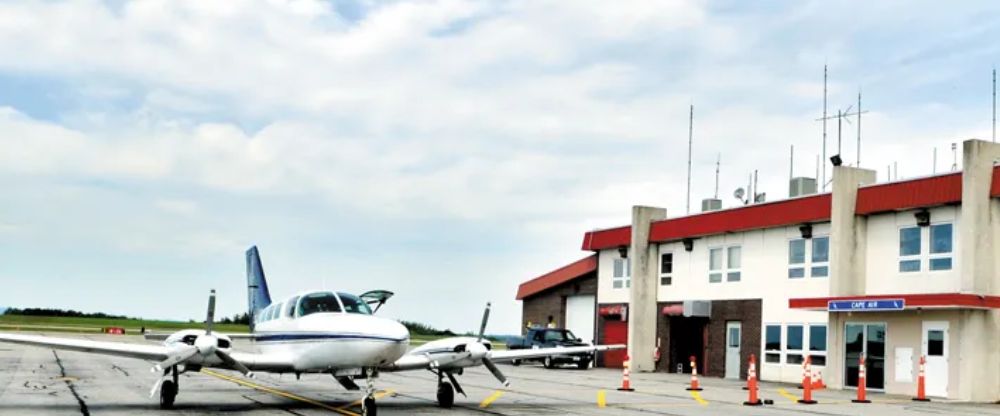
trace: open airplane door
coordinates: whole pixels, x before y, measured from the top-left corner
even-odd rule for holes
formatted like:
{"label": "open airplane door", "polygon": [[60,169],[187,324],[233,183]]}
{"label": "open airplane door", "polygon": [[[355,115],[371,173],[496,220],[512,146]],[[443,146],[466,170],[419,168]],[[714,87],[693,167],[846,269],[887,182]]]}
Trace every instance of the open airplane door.
{"label": "open airplane door", "polygon": [[389,291],[383,290],[373,290],[363,293],[358,297],[363,300],[370,305],[374,305],[373,313],[377,312],[380,307],[390,298],[395,294]]}

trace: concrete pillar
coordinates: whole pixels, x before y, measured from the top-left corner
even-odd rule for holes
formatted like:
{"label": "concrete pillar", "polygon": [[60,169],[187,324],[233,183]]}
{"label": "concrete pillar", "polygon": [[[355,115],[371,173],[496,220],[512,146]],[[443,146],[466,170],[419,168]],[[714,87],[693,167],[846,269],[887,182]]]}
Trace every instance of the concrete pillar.
{"label": "concrete pillar", "polygon": [[655,370],[655,363],[653,357],[656,336],[658,279],[657,262],[657,246],[649,244],[650,222],[666,219],[666,210],[662,208],[639,206],[633,206],[632,212],[631,244],[629,253],[631,270],[631,284],[628,314],[628,351],[632,371],[650,372]]}
{"label": "concrete pillar", "polygon": [[865,291],[865,258],[867,222],[866,218],[855,216],[858,186],[874,183],[876,179],[876,171],[844,166],[836,166],[833,171],[830,244],[830,296],[864,295]]}
{"label": "concrete pillar", "polygon": [[[844,166],[837,166],[833,171],[830,243],[830,296],[865,295],[865,256],[867,236],[867,219],[856,215],[857,194],[859,186],[874,183],[876,179],[876,171]],[[824,374],[824,381],[833,388],[843,388],[844,338],[844,328],[845,316],[841,314],[829,314],[827,370]]]}
{"label": "concrete pillar", "polygon": [[[961,292],[979,295],[997,295],[1000,291],[995,258],[995,234],[997,219],[990,194],[994,164],[1000,157],[1000,145],[980,140],[966,140],[963,145],[962,201],[958,227],[959,241],[958,247],[961,282]],[[960,374],[958,398],[975,401],[994,401],[1000,398],[1000,352],[996,347],[1000,342],[1000,312],[993,310],[969,310],[962,313],[962,337],[959,354],[952,354],[950,358],[958,360]]]}

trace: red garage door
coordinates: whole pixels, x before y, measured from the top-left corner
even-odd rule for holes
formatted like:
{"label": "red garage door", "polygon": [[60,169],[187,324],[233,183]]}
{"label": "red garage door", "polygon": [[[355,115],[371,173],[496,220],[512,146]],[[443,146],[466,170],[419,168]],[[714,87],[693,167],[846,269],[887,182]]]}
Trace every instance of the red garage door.
{"label": "red garage door", "polygon": [[[605,321],[603,333],[604,337],[603,344],[626,344],[628,340],[628,322],[617,320],[609,320]],[[610,368],[622,368],[624,359],[626,355],[626,350],[622,349],[603,352],[603,360],[604,366]]]}

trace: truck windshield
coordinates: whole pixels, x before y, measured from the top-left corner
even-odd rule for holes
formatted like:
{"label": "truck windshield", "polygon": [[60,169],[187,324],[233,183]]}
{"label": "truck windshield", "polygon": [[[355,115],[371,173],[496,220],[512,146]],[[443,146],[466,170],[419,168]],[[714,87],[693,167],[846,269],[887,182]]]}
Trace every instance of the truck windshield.
{"label": "truck windshield", "polygon": [[546,331],[545,338],[546,341],[575,341],[576,338],[571,331],[565,330],[550,330]]}

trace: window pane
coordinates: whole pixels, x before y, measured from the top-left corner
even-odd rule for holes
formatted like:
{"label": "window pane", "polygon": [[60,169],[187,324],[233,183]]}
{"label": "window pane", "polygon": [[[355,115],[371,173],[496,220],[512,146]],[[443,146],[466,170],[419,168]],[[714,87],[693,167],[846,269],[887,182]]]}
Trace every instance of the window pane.
{"label": "window pane", "polygon": [[780,363],[780,354],[776,353],[768,353],[766,354],[765,355],[765,362],[770,363]]}
{"label": "window pane", "polygon": [[727,281],[731,282],[740,281],[741,279],[741,273],[739,272],[729,272],[727,275]]}
{"label": "window pane", "polygon": [[613,277],[624,277],[624,259],[616,258],[613,262]]}
{"label": "window pane", "polygon": [[715,248],[710,250],[710,265],[709,263],[710,270],[720,270],[722,267],[722,260],[723,252],[721,248]]}
{"label": "window pane", "polygon": [[803,268],[799,267],[797,268],[790,268],[788,272],[788,277],[791,278],[803,278],[805,273],[805,269]]}
{"label": "window pane", "polygon": [[903,261],[900,261],[899,266],[899,272],[916,272],[920,271],[920,260],[907,260]]}
{"label": "window pane", "polygon": [[613,288],[618,289],[622,288],[623,286],[623,281],[621,280],[613,280]]}
{"label": "window pane", "polygon": [[928,356],[944,356],[944,335],[943,331],[939,330],[932,330],[927,332],[928,340]]}
{"label": "window pane", "polygon": [[811,268],[811,276],[814,277],[827,277],[829,273],[829,269],[828,266],[817,266]]}
{"label": "window pane", "polygon": [[953,236],[952,224],[940,224],[931,226],[930,233],[931,244],[930,251],[932,253],[948,253],[952,252],[952,234]]}
{"label": "window pane", "polygon": [[826,341],[827,329],[825,325],[812,325],[808,328],[810,329],[809,339],[810,351],[826,351]]}
{"label": "window pane", "polygon": [[358,297],[352,294],[342,292],[338,292],[338,295],[343,305],[344,309],[347,313],[351,313],[367,315],[371,315],[372,311],[366,302],[362,300]]}
{"label": "window pane", "polygon": [[723,281],[722,280],[722,274],[720,273],[711,273],[709,276],[709,280],[711,283],[715,283]]}
{"label": "window pane", "polygon": [[739,269],[741,266],[741,247],[739,246],[728,247],[728,269]]}
{"label": "window pane", "polygon": [[802,355],[800,354],[788,354],[786,357],[786,364],[801,364],[804,360]]}
{"label": "window pane", "polygon": [[952,270],[952,259],[949,257],[945,258],[940,258],[930,259],[930,270],[938,271],[939,270]]}
{"label": "window pane", "polygon": [[801,264],[805,262],[805,240],[799,239],[797,240],[793,240],[789,242],[789,264]]}
{"label": "window pane", "polygon": [[803,327],[800,325],[789,325],[787,329],[786,350],[803,350]]}
{"label": "window pane", "polygon": [[734,348],[738,348],[740,345],[740,329],[736,328],[729,328],[728,339],[728,346]]}
{"label": "window pane", "polygon": [[672,253],[665,253],[661,255],[661,274],[672,274],[672,257],[673,257]]}
{"label": "window pane", "polygon": [[815,355],[817,356],[812,356],[810,357],[811,363],[812,365],[819,366],[825,366],[826,364],[826,357],[821,355]]}
{"label": "window pane", "polygon": [[661,277],[661,279],[660,284],[665,286],[667,285],[671,285],[672,283],[672,277],[668,277]]}
{"label": "window pane", "polygon": [[765,350],[781,350],[781,327],[777,325],[766,325],[765,344]]}
{"label": "window pane", "polygon": [[625,273],[624,277],[630,277],[631,275],[631,262],[627,259],[622,259],[624,264]]}
{"label": "window pane", "polygon": [[913,255],[919,255],[921,242],[920,229],[919,227],[912,227],[908,228],[904,228],[900,229],[900,256]]}
{"label": "window pane", "polygon": [[285,313],[286,316],[290,317],[294,316],[295,308],[295,306],[298,300],[298,296],[296,296],[291,298],[288,302],[288,307],[286,312]]}
{"label": "window pane", "polygon": [[829,262],[829,237],[812,238],[812,262],[817,263]]}

